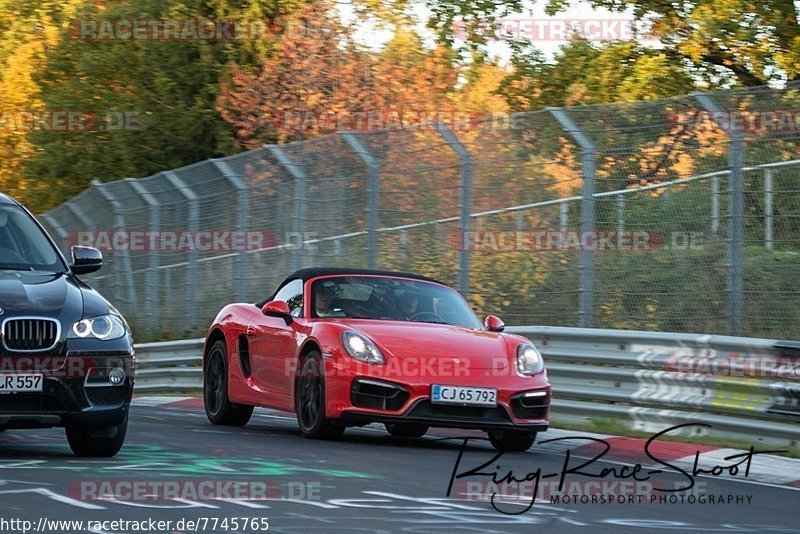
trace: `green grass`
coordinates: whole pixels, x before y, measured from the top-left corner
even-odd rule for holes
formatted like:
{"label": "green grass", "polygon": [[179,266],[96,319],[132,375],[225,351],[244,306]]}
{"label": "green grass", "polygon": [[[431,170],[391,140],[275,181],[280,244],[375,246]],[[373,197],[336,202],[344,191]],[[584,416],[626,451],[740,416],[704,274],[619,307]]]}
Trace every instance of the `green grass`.
{"label": "green grass", "polygon": [[[652,432],[647,432],[635,430],[616,420],[607,418],[590,418],[590,422],[584,424],[555,420],[551,421],[551,427],[569,430],[574,430],[627,437],[646,439],[652,436]],[[707,436],[662,436],[658,440],[666,441],[707,445],[749,450],[754,444],[745,440],[731,439]],[[800,447],[782,446],[778,448],[788,451],[777,455],[800,459]]]}

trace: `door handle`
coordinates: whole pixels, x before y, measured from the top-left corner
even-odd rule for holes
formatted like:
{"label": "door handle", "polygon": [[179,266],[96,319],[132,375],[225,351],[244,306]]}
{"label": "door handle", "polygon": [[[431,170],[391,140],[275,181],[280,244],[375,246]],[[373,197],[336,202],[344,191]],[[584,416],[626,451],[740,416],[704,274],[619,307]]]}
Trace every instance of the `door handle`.
{"label": "door handle", "polygon": [[251,326],[247,326],[246,329],[246,335],[249,336],[254,336],[257,334],[257,330],[255,327]]}

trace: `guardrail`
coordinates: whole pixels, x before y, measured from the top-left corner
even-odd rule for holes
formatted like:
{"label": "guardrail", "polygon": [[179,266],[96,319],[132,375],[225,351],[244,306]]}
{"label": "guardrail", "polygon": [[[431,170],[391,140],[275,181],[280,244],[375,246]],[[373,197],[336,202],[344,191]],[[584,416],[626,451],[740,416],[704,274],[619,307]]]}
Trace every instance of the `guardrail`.
{"label": "guardrail", "polygon": [[[553,389],[552,419],[557,422],[601,424],[610,419],[631,429],[646,432],[659,432],[670,426],[688,423],[704,423],[712,426],[713,430],[700,426],[684,427],[682,435],[710,435],[715,437],[786,444],[798,446],[800,437],[800,342],[710,335],[663,333],[617,330],[522,326],[506,328],[508,332],[519,334],[531,339],[544,355]],[[137,392],[198,393],[202,387],[200,360],[203,338],[170,342],[137,345]]]}
{"label": "guardrail", "polygon": [[201,356],[204,338],[140,344],[135,345],[137,366],[135,392],[140,393],[164,392],[179,393],[196,393],[202,390]]}

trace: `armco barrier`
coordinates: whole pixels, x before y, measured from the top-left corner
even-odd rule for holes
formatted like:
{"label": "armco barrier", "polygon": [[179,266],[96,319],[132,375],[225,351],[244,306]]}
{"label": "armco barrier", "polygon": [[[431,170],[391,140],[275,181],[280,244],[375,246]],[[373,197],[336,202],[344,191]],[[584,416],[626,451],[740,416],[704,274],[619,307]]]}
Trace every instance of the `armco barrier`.
{"label": "armco barrier", "polygon": [[[507,328],[508,332],[522,335],[532,340],[544,355],[553,388],[552,419],[557,422],[584,423],[610,420],[642,432],[657,432],[671,426],[687,423],[701,423],[713,426],[713,432],[703,426],[684,427],[682,435],[691,434],[796,445],[800,444],[800,342],[723,336],[574,328],[521,326]],[[139,394],[151,392],[198,393],[202,387],[200,361],[203,339],[194,339],[161,343],[140,344],[136,346],[138,364],[136,390]]]}

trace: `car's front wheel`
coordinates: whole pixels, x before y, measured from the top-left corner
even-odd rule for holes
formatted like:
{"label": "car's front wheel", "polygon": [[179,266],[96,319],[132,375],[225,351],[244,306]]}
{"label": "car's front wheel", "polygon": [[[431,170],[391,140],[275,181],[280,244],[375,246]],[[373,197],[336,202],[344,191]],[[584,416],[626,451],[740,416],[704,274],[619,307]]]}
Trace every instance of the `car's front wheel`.
{"label": "car's front wheel", "polygon": [[226,345],[223,340],[219,340],[212,345],[204,370],[203,394],[205,411],[208,418],[213,424],[232,426],[245,426],[249,421],[253,412],[253,406],[242,405],[231,403],[228,396],[227,355]]}
{"label": "car's front wheel", "polygon": [[413,438],[417,438],[423,436],[429,429],[428,425],[415,423],[385,423],[385,427],[388,433],[394,437]]}
{"label": "car's front wheel", "polygon": [[313,439],[334,439],[340,437],[345,432],[345,427],[337,424],[326,417],[325,410],[325,395],[324,366],[319,352],[312,351],[301,361],[296,384],[295,406],[297,419],[302,433],[305,437]]}
{"label": "car's front wheel", "polygon": [[499,431],[488,431],[489,439],[494,448],[499,451],[520,452],[525,451],[532,446],[537,436],[537,432],[518,430],[503,430]]}
{"label": "car's front wheel", "polygon": [[126,436],[128,419],[127,414],[120,424],[107,427],[88,429],[72,426],[65,427],[68,442],[71,449],[76,456],[83,457],[111,457],[116,455],[122,447]]}

